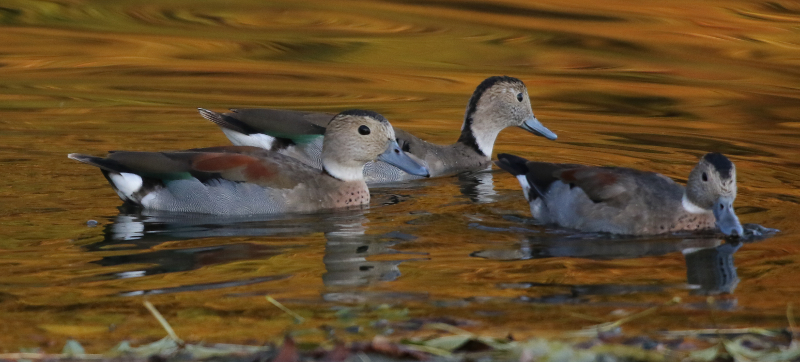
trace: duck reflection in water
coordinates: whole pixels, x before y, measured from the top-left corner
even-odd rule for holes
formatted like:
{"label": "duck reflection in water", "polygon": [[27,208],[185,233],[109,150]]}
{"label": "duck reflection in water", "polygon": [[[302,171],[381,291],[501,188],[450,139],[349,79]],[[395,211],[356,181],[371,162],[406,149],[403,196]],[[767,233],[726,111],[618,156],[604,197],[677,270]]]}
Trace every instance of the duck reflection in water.
{"label": "duck reflection in water", "polygon": [[[371,256],[402,253],[391,248],[398,243],[415,239],[412,235],[396,232],[383,235],[367,235],[365,225],[369,221],[362,210],[341,213],[272,216],[268,215],[223,217],[216,215],[188,214],[124,210],[112,222],[104,227],[104,241],[83,246],[85,250],[93,252],[124,251],[128,250],[136,253],[106,256],[94,263],[109,267],[124,265],[153,265],[145,268],[101,275],[100,278],[133,278],[168,273],[193,271],[198,268],[247,260],[263,260],[292,251],[301,253],[305,245],[281,243],[270,244],[268,239],[254,240],[250,242],[221,243],[209,246],[145,251],[167,242],[201,238],[254,237],[289,237],[323,232],[326,239],[324,262],[326,270],[322,277],[325,286],[337,288],[362,286],[381,281],[391,281],[400,276],[399,264],[410,259],[374,261],[366,260]],[[261,277],[216,283],[186,285],[170,288],[126,292],[122,295],[156,294],[232,287],[288,278],[291,275],[271,275]]]}
{"label": "duck reflection in water", "polygon": [[412,235],[396,232],[374,236],[365,234],[366,229],[360,221],[349,224],[341,224],[340,230],[325,233],[326,240],[325,253],[323,260],[326,270],[322,277],[324,284],[329,287],[356,286],[368,285],[378,281],[391,281],[396,279],[401,275],[398,265],[410,259],[371,261],[366,259],[371,256],[397,254],[409,254],[392,249],[391,246],[401,242],[416,239]]}
{"label": "duck reflection in water", "polygon": [[484,170],[462,173],[450,178],[445,178],[422,180],[411,182],[402,182],[384,183],[370,188],[371,192],[372,198],[385,205],[389,205],[401,202],[411,197],[403,195],[410,191],[417,192],[424,192],[424,189],[436,184],[451,184],[459,189],[461,196],[468,199],[472,203],[483,204],[495,202],[501,199],[501,196],[495,189],[493,180],[495,172],[500,172],[500,170],[492,170],[490,166]]}
{"label": "duck reflection in water", "polygon": [[720,294],[727,293],[732,294],[739,282],[739,280],[734,263],[733,254],[744,244],[738,240],[730,243],[725,243],[713,248],[704,248],[694,249],[690,248],[682,250],[686,261],[687,271],[687,283],[692,286],[696,286],[695,293],[700,294]]}
{"label": "duck reflection in water", "polygon": [[[570,292],[523,298],[527,301],[542,303],[563,303],[586,302],[588,297],[606,295],[618,295],[636,293],[657,293],[669,289],[690,289],[692,294],[712,295],[733,293],[739,281],[734,262],[733,254],[746,243],[752,243],[772,235],[778,230],[765,228],[755,224],[744,224],[745,233],[744,237],[725,240],[717,238],[694,236],[690,238],[682,238],[678,235],[655,238],[629,237],[616,237],[594,233],[582,233],[536,236],[526,238],[514,249],[491,249],[476,251],[470,255],[476,257],[499,260],[519,260],[557,258],[578,258],[594,260],[613,260],[643,258],[681,252],[684,256],[687,272],[687,284],[634,284],[616,283],[579,285],[551,283],[501,283],[500,288],[544,289],[565,288]],[[730,303],[723,301],[719,308],[731,308],[735,306],[735,300]],[[494,228],[495,232],[501,228]]]}
{"label": "duck reflection in water", "polygon": [[499,200],[499,193],[494,189],[493,174],[490,167],[483,171],[460,174],[457,179],[457,182],[461,193],[475,203],[491,203]]}

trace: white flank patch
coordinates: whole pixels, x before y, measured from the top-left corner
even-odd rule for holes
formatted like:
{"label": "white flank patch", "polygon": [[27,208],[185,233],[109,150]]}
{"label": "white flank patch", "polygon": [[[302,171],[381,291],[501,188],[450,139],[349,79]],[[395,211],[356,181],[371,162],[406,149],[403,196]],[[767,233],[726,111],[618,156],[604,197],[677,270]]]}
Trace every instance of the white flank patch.
{"label": "white flank patch", "polygon": [[693,203],[687,198],[686,194],[684,194],[682,200],[682,205],[684,209],[685,210],[690,213],[695,214],[712,213],[712,210],[707,210],[700,207]]}
{"label": "white flank patch", "polygon": [[521,186],[526,200],[530,201],[529,197],[530,187],[530,186],[527,179],[525,175],[517,175],[516,177],[518,180]]}
{"label": "white flank patch", "polygon": [[226,136],[234,145],[241,146],[252,146],[270,150],[275,140],[275,138],[266,134],[256,133],[248,135],[228,129],[222,128],[223,132]]}
{"label": "white flank patch", "polygon": [[130,173],[123,173],[108,173],[109,177],[117,190],[120,196],[132,200],[132,195],[141,189],[143,182],[142,178],[138,175]]}
{"label": "white flank patch", "polygon": [[146,208],[150,208],[152,203],[155,199],[155,192],[150,192],[142,198],[139,202],[142,206]]}

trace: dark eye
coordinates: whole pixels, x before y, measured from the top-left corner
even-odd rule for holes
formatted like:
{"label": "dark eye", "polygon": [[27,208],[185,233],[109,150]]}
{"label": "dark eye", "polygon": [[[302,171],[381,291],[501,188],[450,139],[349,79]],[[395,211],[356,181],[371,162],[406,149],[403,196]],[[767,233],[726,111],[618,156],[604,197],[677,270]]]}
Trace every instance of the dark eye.
{"label": "dark eye", "polygon": [[365,125],[361,125],[358,129],[358,132],[362,135],[367,135],[371,133],[370,128]]}
{"label": "dark eye", "polygon": [[523,101],[523,95],[522,93],[518,93],[517,96],[516,95],[518,101],[521,102]]}
{"label": "dark eye", "polygon": [[706,173],[704,172],[702,175],[702,181],[706,182],[707,180],[708,182],[708,178]]}
{"label": "dark eye", "polygon": [[723,210],[724,209],[724,205],[722,204],[720,204],[720,210]]}

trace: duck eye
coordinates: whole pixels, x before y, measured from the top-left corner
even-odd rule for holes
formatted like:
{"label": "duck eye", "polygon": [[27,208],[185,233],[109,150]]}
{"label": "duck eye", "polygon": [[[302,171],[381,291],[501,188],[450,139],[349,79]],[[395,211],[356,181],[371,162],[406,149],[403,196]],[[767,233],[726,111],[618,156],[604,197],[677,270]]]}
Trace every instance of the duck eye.
{"label": "duck eye", "polygon": [[724,209],[724,205],[722,204],[720,204],[720,210],[723,210]]}
{"label": "duck eye", "polygon": [[516,97],[518,101],[518,102],[522,102],[523,100],[523,95],[522,93],[518,93]]}
{"label": "duck eye", "polygon": [[706,182],[707,180],[708,182],[708,178],[706,173],[704,172],[702,175],[702,181]]}
{"label": "duck eye", "polygon": [[370,128],[365,125],[361,125],[358,129],[358,132],[362,135],[367,135],[371,133]]}

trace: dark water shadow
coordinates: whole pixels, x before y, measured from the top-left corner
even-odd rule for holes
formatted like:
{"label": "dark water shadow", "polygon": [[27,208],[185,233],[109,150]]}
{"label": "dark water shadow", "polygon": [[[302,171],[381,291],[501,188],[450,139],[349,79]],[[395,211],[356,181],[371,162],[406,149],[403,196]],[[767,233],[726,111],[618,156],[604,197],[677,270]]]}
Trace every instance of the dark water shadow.
{"label": "dark water shadow", "polygon": [[[732,294],[739,282],[733,256],[743,245],[756,242],[774,235],[779,230],[766,228],[755,224],[745,224],[745,238],[722,239],[712,234],[694,235],[690,234],[655,237],[622,237],[596,233],[582,233],[563,231],[529,235],[513,248],[498,248],[475,251],[470,256],[481,258],[506,261],[514,261],[553,258],[577,258],[593,260],[614,260],[644,258],[679,252],[683,254],[686,265],[687,284],[628,284],[624,283],[578,284],[540,283],[536,282],[522,283],[500,283],[496,287],[541,291],[537,296],[523,297],[524,302],[555,304],[590,303],[591,297],[640,293],[658,293],[673,289],[689,289],[691,294],[707,295]],[[735,303],[723,300],[716,308],[735,308]],[[502,228],[492,228],[497,231]]]}
{"label": "dark water shadow", "polygon": [[729,155],[742,156],[740,155],[752,156],[775,157],[775,154],[760,149],[740,145],[716,138],[698,136],[653,134],[643,133],[603,133],[601,134],[613,137],[610,141],[623,145],[628,145],[645,146],[649,148],[657,147],[664,148],[674,148],[692,151],[707,150],[712,150]]}
{"label": "dark water shadow", "polygon": [[[93,279],[115,279],[147,277],[165,273],[188,272],[204,267],[246,260],[263,260],[289,252],[302,253],[305,246],[299,238],[297,243],[287,243],[285,238],[301,237],[313,233],[323,233],[326,239],[324,261],[326,272],[322,275],[323,284],[337,293],[378,282],[394,280],[400,276],[399,265],[404,261],[421,259],[426,254],[406,253],[391,249],[396,244],[413,240],[415,236],[398,231],[377,235],[367,234],[368,210],[354,210],[342,212],[298,215],[223,216],[124,210],[104,227],[104,241],[82,246],[87,252],[127,252],[103,257],[93,263],[106,267],[132,266],[148,265],[123,272],[105,273]],[[226,288],[280,280],[292,277],[288,273],[210,283],[190,284],[167,288],[125,291],[122,296],[171,293]],[[153,250],[156,246],[173,241],[205,239],[203,238],[238,238],[235,242],[221,242],[209,246]],[[413,257],[375,261],[367,259],[373,255],[409,254]],[[281,242],[270,243],[273,239]],[[252,238],[244,241],[240,238]]]}
{"label": "dark water shadow", "polygon": [[474,203],[488,203],[495,202],[504,197],[494,189],[494,183],[493,178],[495,173],[502,173],[505,171],[497,170],[493,170],[490,166],[483,170],[470,172],[466,172],[450,177],[444,177],[429,179],[422,179],[410,181],[381,183],[370,186],[370,190],[373,200],[377,200],[380,205],[386,206],[396,204],[411,198],[407,193],[426,189],[439,184],[448,183],[453,183],[459,188],[460,194]]}
{"label": "dark water shadow", "polygon": [[561,11],[534,7],[530,4],[523,7],[504,4],[498,4],[477,2],[457,1],[430,1],[408,0],[387,0],[390,2],[433,8],[456,9],[462,11],[469,11],[482,14],[509,15],[543,19],[553,19],[592,22],[622,22],[626,19],[609,15],[603,15],[588,13]]}
{"label": "dark water shadow", "polygon": [[184,213],[177,213],[124,209],[104,227],[104,241],[84,246],[88,251],[148,249],[166,242],[181,240],[209,238],[294,236],[320,232],[334,232],[356,220],[365,219],[364,210],[354,210],[335,213],[319,213],[315,214],[227,216]]}

